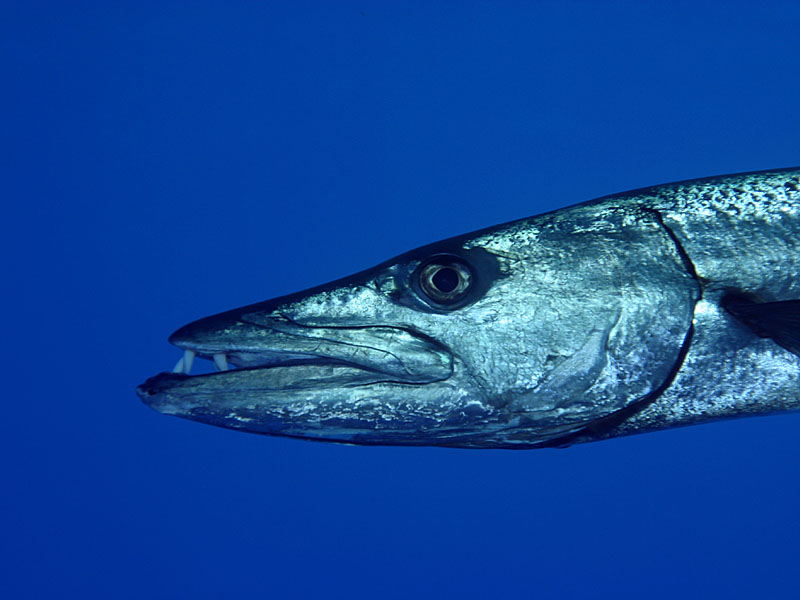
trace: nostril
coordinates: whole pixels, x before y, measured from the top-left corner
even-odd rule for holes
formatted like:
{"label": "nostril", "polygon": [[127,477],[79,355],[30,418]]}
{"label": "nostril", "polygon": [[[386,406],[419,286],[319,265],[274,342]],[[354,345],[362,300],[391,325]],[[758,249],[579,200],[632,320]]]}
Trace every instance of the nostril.
{"label": "nostril", "polygon": [[156,392],[151,388],[145,386],[145,385],[137,386],[136,391],[137,395],[141,398],[154,396]]}

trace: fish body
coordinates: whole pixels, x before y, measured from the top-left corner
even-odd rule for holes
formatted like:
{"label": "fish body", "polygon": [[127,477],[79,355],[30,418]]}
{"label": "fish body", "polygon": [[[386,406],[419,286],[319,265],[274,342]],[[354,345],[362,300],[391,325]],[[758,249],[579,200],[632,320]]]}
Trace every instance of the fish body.
{"label": "fish body", "polygon": [[[259,433],[356,444],[429,445],[475,448],[529,448],[559,446],[728,418],[800,409],[800,167],[680,182],[618,194],[424,246],[355,275],[319,287],[201,319],[176,331],[169,340],[186,352],[173,373],[158,374],[137,388],[142,400],[159,411],[220,426]],[[213,359],[220,371],[203,375],[189,375],[194,356]]]}

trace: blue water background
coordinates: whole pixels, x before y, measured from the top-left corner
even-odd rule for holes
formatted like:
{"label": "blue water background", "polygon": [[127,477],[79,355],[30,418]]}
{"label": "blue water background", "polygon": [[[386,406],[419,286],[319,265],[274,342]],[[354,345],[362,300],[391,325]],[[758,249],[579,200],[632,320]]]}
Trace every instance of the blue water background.
{"label": "blue water background", "polygon": [[701,176],[800,164],[800,2],[375,2],[3,2],[0,9],[3,267],[0,590],[2,598],[797,598],[800,417],[791,415],[720,423],[557,450],[527,452],[345,447],[242,434],[156,414],[138,401],[133,387],[179,359],[165,336],[188,320],[342,277],[423,243],[626,189]]}

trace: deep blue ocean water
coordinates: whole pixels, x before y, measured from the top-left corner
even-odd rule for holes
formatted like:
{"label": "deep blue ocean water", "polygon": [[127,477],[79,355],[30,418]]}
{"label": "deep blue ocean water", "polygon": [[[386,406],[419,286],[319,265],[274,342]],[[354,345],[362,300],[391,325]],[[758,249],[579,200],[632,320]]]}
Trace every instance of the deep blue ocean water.
{"label": "deep blue ocean water", "polygon": [[374,2],[264,3],[4,2],[0,10],[3,255],[3,383],[0,596],[4,598],[796,598],[800,417],[793,415],[725,422],[556,450],[522,452],[348,447],[242,434],[160,415],[138,402],[134,386],[179,359],[166,335],[189,320],[342,277],[423,243],[627,189],[701,176],[800,164],[800,8],[797,2]]}

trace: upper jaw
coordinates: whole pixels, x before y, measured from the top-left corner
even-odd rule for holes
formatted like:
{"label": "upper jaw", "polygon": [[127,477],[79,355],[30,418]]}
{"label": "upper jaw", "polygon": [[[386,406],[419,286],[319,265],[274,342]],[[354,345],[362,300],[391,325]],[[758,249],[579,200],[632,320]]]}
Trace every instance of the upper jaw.
{"label": "upper jaw", "polygon": [[447,379],[453,372],[453,356],[443,345],[424,335],[403,327],[385,325],[344,327],[340,325],[328,327],[302,325],[274,312],[239,313],[229,319],[221,319],[222,315],[211,317],[191,323],[174,332],[168,341],[184,350],[184,355],[172,371],[189,375],[195,355],[213,360],[218,371],[228,370],[230,364],[240,368],[263,368],[283,365],[314,364],[340,365],[381,374],[389,379],[409,383],[425,383]]}

